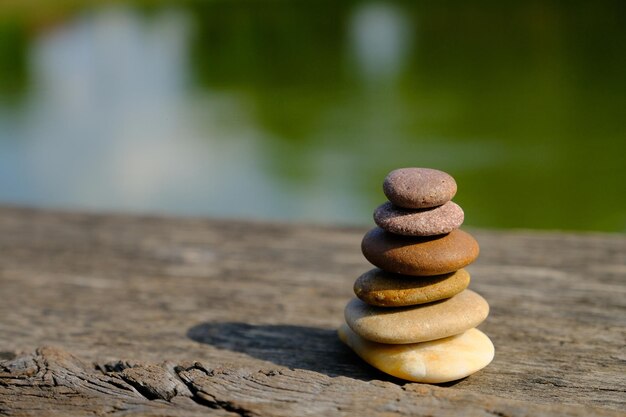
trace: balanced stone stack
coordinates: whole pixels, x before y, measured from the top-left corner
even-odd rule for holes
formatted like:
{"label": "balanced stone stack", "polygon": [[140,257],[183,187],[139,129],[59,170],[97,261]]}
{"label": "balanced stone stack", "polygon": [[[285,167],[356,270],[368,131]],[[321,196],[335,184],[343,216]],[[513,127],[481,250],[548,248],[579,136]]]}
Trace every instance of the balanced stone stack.
{"label": "balanced stone stack", "polygon": [[338,331],[340,339],[371,365],[388,374],[411,381],[431,383],[442,383],[466,377],[488,365],[494,357],[494,347],[489,338],[476,327],[488,316],[489,306],[480,295],[468,289],[470,276],[464,268],[475,260],[479,253],[479,246],[471,235],[459,229],[464,219],[464,211],[451,200],[457,191],[456,181],[443,171],[421,168],[406,168],[393,171],[385,178],[383,189],[389,201],[375,210],[374,219],[378,226],[367,233],[362,242],[362,251],[367,260],[378,267],[363,274],[355,281],[354,290],[357,297],[349,302],[345,310],[345,322]]}

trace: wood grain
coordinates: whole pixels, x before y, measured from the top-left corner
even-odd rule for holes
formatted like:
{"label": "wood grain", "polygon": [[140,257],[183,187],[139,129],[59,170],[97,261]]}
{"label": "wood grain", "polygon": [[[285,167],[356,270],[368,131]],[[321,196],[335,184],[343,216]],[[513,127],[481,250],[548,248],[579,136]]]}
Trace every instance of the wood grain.
{"label": "wood grain", "polygon": [[338,341],[334,330],[342,321],[344,304],[351,298],[354,279],[371,267],[360,254],[360,240],[367,229],[214,220],[48,212],[8,207],[0,208],[0,381],[0,415],[125,415],[300,415],[317,414],[412,415],[622,415],[626,407],[626,237],[619,235],[471,231],[481,245],[481,257],[468,269],[472,277],[471,287],[491,303],[491,316],[480,327],[496,344],[496,359],[487,369],[456,383],[440,386],[412,384],[390,378],[367,366]]}

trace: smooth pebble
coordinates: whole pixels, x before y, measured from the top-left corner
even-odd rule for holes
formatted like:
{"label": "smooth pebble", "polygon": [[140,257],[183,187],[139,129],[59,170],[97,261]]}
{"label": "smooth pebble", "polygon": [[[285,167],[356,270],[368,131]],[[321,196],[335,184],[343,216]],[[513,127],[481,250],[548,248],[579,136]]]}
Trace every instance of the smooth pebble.
{"label": "smooth pebble", "polygon": [[366,362],[379,370],[395,377],[415,382],[430,383],[442,383],[457,380],[468,376],[487,366],[492,360],[494,356],[494,347],[490,339],[478,329],[470,329],[463,333],[458,335],[428,342],[402,345],[392,345],[373,342],[363,339],[351,330],[349,326],[343,324],[338,331],[338,337]]}
{"label": "smooth pebble", "polygon": [[389,202],[383,204],[376,209],[373,216],[376,224],[387,231],[397,234],[411,236],[428,236],[444,234],[448,233],[460,227],[464,220],[464,213],[461,207],[452,201],[449,201],[440,206],[432,208],[411,210],[398,207]]}
{"label": "smooth pebble", "polygon": [[466,270],[462,269],[452,273],[441,275],[420,277],[396,274],[375,268],[360,276],[355,282],[354,291],[358,298],[370,305],[386,307],[401,307],[427,303],[451,297],[466,289],[470,282],[470,275]]}
{"label": "smooth pebble", "polygon": [[383,185],[383,190],[388,199],[394,204],[401,207],[412,209],[434,207],[445,203],[453,198],[457,190],[457,185],[453,177],[442,171],[426,168],[401,168],[390,172],[385,179]]}
{"label": "smooth pebble", "polygon": [[408,275],[424,276],[445,274],[463,268],[473,262],[479,256],[479,246],[475,239],[469,234],[459,229],[454,230],[445,235],[421,237],[413,236],[402,236],[388,232],[381,228],[377,227],[368,232],[363,238],[361,247],[363,254],[368,261],[380,268],[391,272]]}
{"label": "smooth pebble", "polygon": [[353,298],[347,305],[344,311],[345,320],[354,332],[365,339],[381,343],[398,344],[416,343],[438,339],[461,333],[478,325],[485,320],[489,312],[489,305],[483,297],[471,290],[467,289],[449,299],[408,307],[388,308],[369,305],[358,298]]}

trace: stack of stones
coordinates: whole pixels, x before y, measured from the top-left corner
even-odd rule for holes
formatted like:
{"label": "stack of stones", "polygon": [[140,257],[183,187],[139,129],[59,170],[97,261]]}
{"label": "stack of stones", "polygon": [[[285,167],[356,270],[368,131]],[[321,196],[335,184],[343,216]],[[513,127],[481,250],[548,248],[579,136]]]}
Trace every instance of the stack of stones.
{"label": "stack of stones", "polygon": [[488,365],[494,357],[494,347],[489,338],[476,327],[488,316],[489,306],[483,297],[467,288],[471,277],[463,268],[473,262],[479,254],[479,246],[471,235],[458,229],[464,220],[463,210],[451,200],[457,189],[455,180],[443,171],[421,168],[406,168],[393,171],[385,178],[383,190],[390,201],[375,209],[374,220],[378,226],[367,233],[362,242],[362,251],[367,260],[378,267],[365,273],[356,280],[354,290],[357,297],[349,302],[345,310],[345,323],[339,329],[339,338],[371,365],[388,374],[411,381],[431,383],[442,383],[466,377]]}

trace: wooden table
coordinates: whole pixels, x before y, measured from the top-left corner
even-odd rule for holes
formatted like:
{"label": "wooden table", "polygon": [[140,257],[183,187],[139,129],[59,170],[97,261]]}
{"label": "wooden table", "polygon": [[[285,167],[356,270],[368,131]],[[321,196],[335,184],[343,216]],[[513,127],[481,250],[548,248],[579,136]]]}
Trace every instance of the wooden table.
{"label": "wooden table", "polygon": [[352,295],[353,280],[370,267],[360,253],[360,241],[365,229],[292,224],[63,213],[3,207],[0,216],[0,415],[153,415],[174,416],[237,415],[244,416],[353,415],[521,416],[530,415],[623,415],[626,408],[626,237],[622,235],[472,231],[481,245],[481,257],[470,268],[473,288],[491,303],[491,315],[480,328],[491,337],[496,347],[495,361],[484,370],[464,380],[442,386],[409,383],[388,377],[365,364],[338,341],[335,330],[343,319],[343,307]]}

